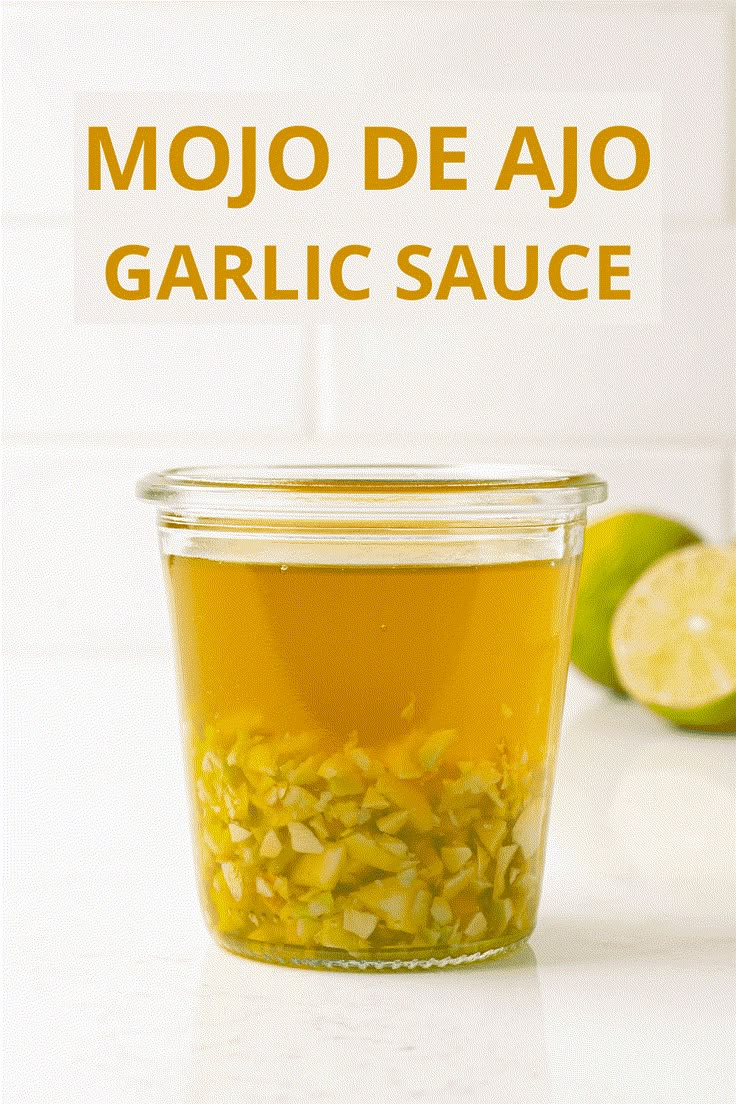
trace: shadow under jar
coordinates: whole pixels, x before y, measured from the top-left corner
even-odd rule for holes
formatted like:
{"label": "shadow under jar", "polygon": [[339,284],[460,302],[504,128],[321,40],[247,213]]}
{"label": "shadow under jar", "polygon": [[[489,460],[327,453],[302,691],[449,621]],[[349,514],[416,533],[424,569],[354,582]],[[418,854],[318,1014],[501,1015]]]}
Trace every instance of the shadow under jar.
{"label": "shadow under jar", "polygon": [[200,891],[205,916],[217,941],[236,954],[291,965],[369,969],[441,966],[484,959],[524,943],[533,929],[540,892],[548,811],[568,665],[575,596],[587,506],[605,498],[605,484],[592,475],[513,467],[281,467],[181,469],[149,476],[138,492],[158,504],[159,533],[173,616]]}

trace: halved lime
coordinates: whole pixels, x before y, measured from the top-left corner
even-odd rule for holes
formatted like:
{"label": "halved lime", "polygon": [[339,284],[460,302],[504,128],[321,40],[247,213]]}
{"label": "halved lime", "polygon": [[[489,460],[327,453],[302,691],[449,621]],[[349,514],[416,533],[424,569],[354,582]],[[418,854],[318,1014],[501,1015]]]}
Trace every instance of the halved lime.
{"label": "halved lime", "polygon": [[611,622],[616,608],[626,592],[647,568],[666,554],[700,540],[697,534],[677,520],[647,512],[624,512],[610,515],[588,526],[582,560],[572,646],[572,662],[588,677],[617,691],[623,690],[614,667],[609,638]]}
{"label": "halved lime", "polygon": [[736,547],[694,545],[666,555],[643,574],[618,605],[611,627],[611,646],[618,677],[629,695],[682,727],[708,731],[736,732]]}

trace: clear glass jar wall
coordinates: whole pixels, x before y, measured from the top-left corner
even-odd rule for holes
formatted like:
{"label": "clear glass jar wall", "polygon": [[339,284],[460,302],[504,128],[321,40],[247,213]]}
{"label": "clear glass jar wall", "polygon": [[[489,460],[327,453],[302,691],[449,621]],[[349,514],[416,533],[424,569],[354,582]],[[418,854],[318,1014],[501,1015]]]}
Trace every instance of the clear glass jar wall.
{"label": "clear glass jar wall", "polygon": [[547,818],[563,700],[586,505],[605,496],[605,487],[596,477],[513,469],[272,469],[182,470],[149,477],[140,492],[159,503],[159,531],[174,620],[199,882],[204,913],[217,940],[232,951],[269,961],[325,967],[392,968],[452,964],[496,955],[526,940],[534,925],[541,884]]}

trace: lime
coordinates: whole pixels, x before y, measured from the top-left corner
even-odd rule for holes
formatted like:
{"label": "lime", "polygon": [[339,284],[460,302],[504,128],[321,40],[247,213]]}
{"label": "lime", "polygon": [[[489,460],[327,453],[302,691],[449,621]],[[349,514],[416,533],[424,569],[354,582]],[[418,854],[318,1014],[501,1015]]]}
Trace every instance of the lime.
{"label": "lime", "polygon": [[586,532],[582,561],[572,647],[572,660],[580,670],[594,680],[618,691],[623,689],[616,674],[609,643],[610,624],[616,608],[626,592],[645,570],[665,554],[700,540],[698,535],[678,521],[650,513],[626,512],[612,515],[590,525]]}
{"label": "lime", "polygon": [[671,553],[649,568],[626,594],[614,616],[611,629],[611,643],[618,676],[627,693],[680,726],[709,731],[736,732],[736,548],[699,545]]}

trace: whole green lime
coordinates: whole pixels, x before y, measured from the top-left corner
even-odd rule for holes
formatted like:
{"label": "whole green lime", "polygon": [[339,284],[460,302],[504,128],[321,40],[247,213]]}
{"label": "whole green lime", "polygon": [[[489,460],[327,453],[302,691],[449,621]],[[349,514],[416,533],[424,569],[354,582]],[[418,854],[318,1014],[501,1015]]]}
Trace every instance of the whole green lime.
{"label": "whole green lime", "polygon": [[609,638],[612,619],[618,605],[628,590],[651,565],[668,553],[702,540],[697,534],[677,520],[655,514],[640,512],[624,512],[611,515],[590,525],[586,531],[572,644],[572,662],[588,677],[618,692],[625,692],[616,674]]}

